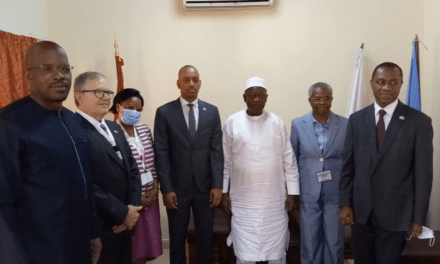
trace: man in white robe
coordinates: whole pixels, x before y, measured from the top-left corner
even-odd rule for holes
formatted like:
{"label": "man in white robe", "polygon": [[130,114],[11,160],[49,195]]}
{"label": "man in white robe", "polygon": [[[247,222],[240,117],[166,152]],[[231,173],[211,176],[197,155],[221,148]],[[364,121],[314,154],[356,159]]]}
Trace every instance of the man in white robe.
{"label": "man in white robe", "polygon": [[223,207],[226,211],[232,211],[231,232],[227,241],[229,246],[233,244],[238,263],[254,263],[258,261],[268,261],[273,264],[286,262],[286,252],[289,242],[288,219],[287,211],[293,210],[297,205],[297,197],[299,193],[299,174],[287,131],[281,118],[274,114],[263,110],[268,96],[264,80],[254,76],[246,82],[246,88],[244,98],[248,108],[230,116],[226,122],[223,131],[223,144],[225,160],[224,172]]}

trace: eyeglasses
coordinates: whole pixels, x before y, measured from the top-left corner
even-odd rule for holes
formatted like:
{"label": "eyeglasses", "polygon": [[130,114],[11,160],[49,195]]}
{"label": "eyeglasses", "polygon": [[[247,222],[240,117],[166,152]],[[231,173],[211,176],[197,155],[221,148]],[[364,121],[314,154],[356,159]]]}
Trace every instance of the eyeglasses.
{"label": "eyeglasses", "polygon": [[80,92],[94,92],[96,97],[101,99],[102,98],[104,97],[104,94],[107,95],[108,98],[111,99],[113,98],[115,93],[111,91],[106,91],[98,89],[94,90],[84,90]]}
{"label": "eyeglasses", "polygon": [[331,97],[323,97],[319,98],[312,98],[312,100],[316,103],[320,103],[321,101],[325,103],[331,100],[333,98]]}
{"label": "eyeglasses", "polygon": [[43,72],[47,73],[52,72],[55,70],[59,73],[63,75],[65,75],[69,74],[74,67],[69,65],[61,66],[54,67],[53,65],[39,65],[41,66],[37,66],[29,68],[28,69],[29,71],[33,69],[38,69],[42,72]]}
{"label": "eyeglasses", "polygon": [[143,108],[141,107],[135,107],[131,105],[127,106],[122,104],[120,105],[125,109],[131,110],[135,110],[139,112],[142,112],[143,110]]}

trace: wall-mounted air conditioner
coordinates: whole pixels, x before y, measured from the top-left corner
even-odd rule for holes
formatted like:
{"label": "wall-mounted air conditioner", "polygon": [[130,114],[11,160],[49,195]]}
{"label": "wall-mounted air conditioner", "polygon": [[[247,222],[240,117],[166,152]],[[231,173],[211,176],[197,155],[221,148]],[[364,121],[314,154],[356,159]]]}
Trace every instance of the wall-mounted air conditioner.
{"label": "wall-mounted air conditioner", "polygon": [[269,7],[273,6],[273,4],[274,0],[183,0],[183,4],[184,8],[190,9],[195,8],[221,8],[226,7],[224,8],[243,7]]}

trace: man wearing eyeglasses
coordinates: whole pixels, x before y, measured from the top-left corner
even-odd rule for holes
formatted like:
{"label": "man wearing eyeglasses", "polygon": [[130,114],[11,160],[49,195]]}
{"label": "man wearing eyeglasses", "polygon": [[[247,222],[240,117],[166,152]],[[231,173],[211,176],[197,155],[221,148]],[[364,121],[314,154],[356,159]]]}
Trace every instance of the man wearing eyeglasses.
{"label": "man wearing eyeglasses", "polygon": [[98,215],[104,222],[101,234],[102,251],[99,263],[112,264],[119,264],[132,263],[131,244],[132,231],[139,217],[138,211],[142,209],[140,205],[141,199],[141,183],[138,169],[130,148],[119,125],[111,121],[104,120],[104,116],[108,113],[111,101],[115,93],[108,89],[108,84],[104,75],[98,72],[85,72],[76,77],[74,84],[75,100],[78,110],[78,114],[82,120],[82,124],[90,136],[93,148],[91,154],[94,165],[92,169],[95,179],[93,191],[97,203]]}
{"label": "man wearing eyeglasses", "polygon": [[27,77],[30,83],[30,95],[6,106],[0,112],[0,263],[59,263],[63,264],[92,263],[91,244],[94,250],[94,264],[99,256],[101,244],[99,240],[99,221],[96,217],[96,212],[92,191],[92,179],[89,154],[91,147],[89,138],[85,130],[81,128],[79,117],[61,105],[67,97],[71,86],[71,69],[66,52],[57,43],[42,40],[29,48],[26,55]]}
{"label": "man wearing eyeglasses", "polygon": [[344,241],[344,230],[339,220],[339,201],[338,180],[342,164],[342,154],[347,124],[347,119],[331,112],[333,90],[331,86],[322,82],[317,82],[308,89],[309,102],[313,110],[306,115],[293,120],[291,131],[291,142],[296,160],[299,165],[300,185],[301,190],[300,201],[301,249],[301,264],[318,264],[323,263],[330,264],[343,263],[344,259],[343,245]]}

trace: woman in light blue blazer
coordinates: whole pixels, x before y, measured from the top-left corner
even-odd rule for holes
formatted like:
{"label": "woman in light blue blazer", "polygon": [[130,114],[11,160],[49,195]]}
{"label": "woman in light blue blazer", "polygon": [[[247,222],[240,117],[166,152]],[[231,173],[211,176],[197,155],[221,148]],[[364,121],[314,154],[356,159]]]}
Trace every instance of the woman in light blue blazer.
{"label": "woman in light blue blazer", "polygon": [[292,120],[291,135],[291,142],[297,161],[300,177],[300,215],[301,237],[301,264],[330,264],[343,263],[344,230],[339,220],[339,196],[338,183],[342,162],[342,153],[346,133],[347,119],[335,114],[330,111],[333,91],[330,85],[320,82],[309,87],[309,102],[313,110],[306,115]]}

